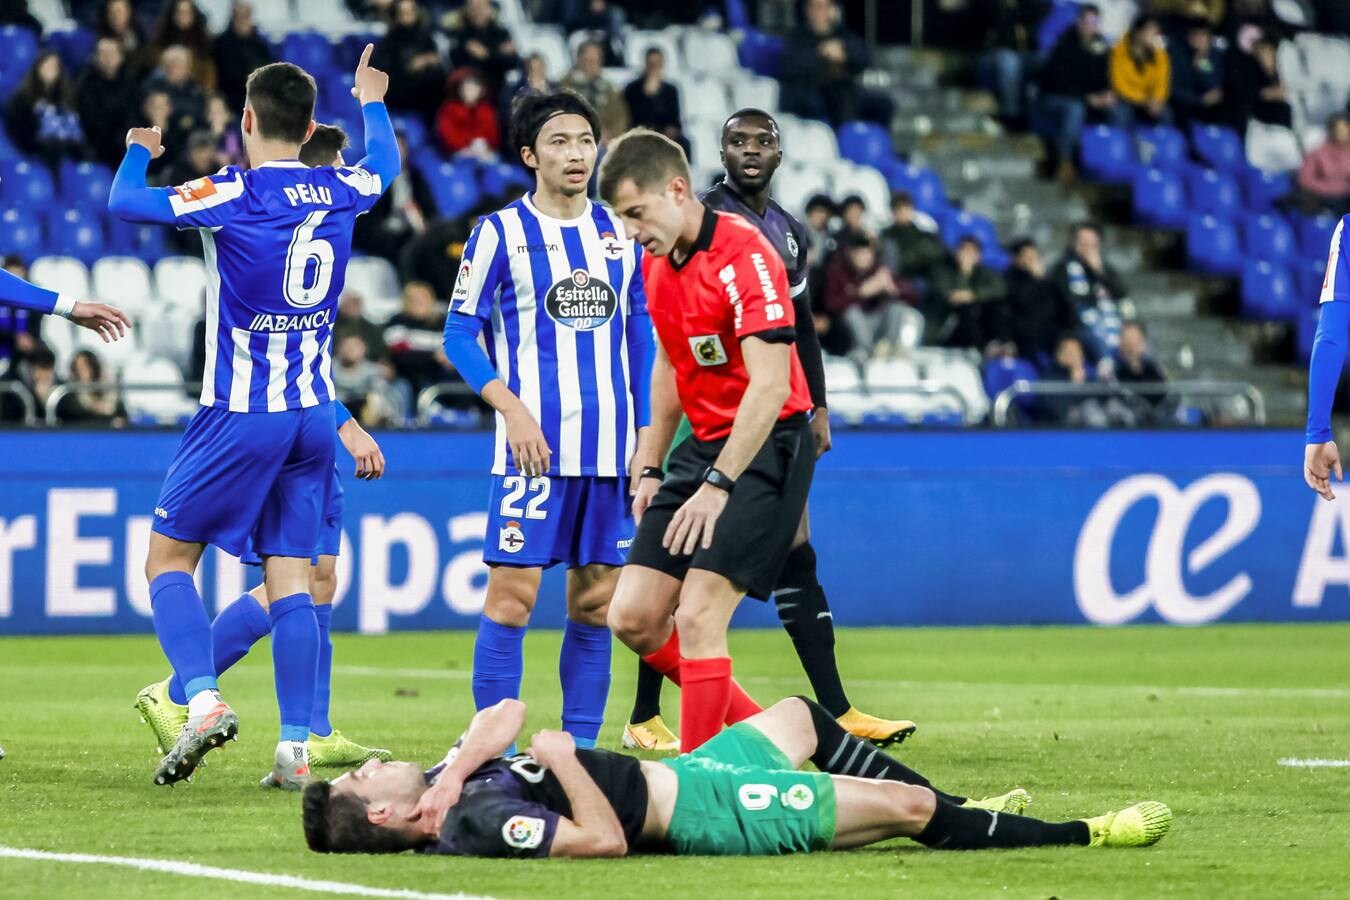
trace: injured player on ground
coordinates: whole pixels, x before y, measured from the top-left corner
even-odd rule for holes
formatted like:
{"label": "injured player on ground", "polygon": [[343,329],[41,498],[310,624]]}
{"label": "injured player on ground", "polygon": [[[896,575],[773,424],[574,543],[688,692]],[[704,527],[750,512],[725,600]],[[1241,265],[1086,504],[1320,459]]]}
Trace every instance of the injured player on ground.
{"label": "injured player on ground", "polygon": [[[765,855],[846,849],[904,836],[936,849],[970,849],[1057,845],[1118,847],[1152,845],[1168,832],[1173,816],[1164,804],[1148,801],[1094,818],[1052,823],[1019,815],[1030,798],[1021,788],[986,800],[973,800],[941,791],[885,753],[844,731],[822,707],[802,697],[787,699],[726,730],[692,753],[661,761],[645,761],[602,750],[578,750],[565,732],[545,731],[536,734],[526,755],[500,756],[516,739],[524,722],[524,703],[508,699],[480,712],[443,762],[426,772],[412,762],[371,762],[330,782],[312,782],[304,791],[303,822],[309,848],[319,852],[391,853],[412,850],[434,854],[498,857],[615,857],[646,851],[699,855]],[[820,772],[797,770],[809,759]]]}

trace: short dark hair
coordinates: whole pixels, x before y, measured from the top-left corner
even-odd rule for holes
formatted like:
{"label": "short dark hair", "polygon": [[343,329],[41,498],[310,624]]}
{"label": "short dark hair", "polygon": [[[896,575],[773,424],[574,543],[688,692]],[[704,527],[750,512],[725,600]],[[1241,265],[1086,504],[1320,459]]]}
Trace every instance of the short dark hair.
{"label": "short dark hair", "polygon": [[1142,336],[1148,338],[1148,330],[1146,325],[1141,319],[1126,319],[1121,324],[1121,331],[1128,327],[1132,327],[1138,329]]}
{"label": "short dark hair", "polygon": [[321,853],[397,853],[411,849],[416,845],[404,835],[370,822],[367,816],[367,803],[355,794],[333,794],[331,781],[313,781],[306,786],[302,795],[302,820],[305,837],[310,850]]}
{"label": "short dark hair", "polygon": [[984,250],[979,237],[972,233],[961,234],[956,243],[957,248],[969,244],[973,244],[977,249]]}
{"label": "short dark hair", "polygon": [[660,55],[664,61],[664,50],[658,45],[653,44],[647,47],[644,53],[644,61],[650,59],[653,54]]}
{"label": "short dark hair", "polygon": [[805,204],[805,210],[808,214],[814,209],[819,208],[824,209],[833,216],[836,211],[836,205],[832,199],[827,195],[822,193],[818,193],[811,196]]}
{"label": "short dark hair", "polygon": [[264,138],[299,144],[304,142],[312,119],[317,92],[315,79],[303,69],[291,63],[277,62],[257,68],[249,76],[246,82],[246,102],[254,110],[259,134]]}
{"label": "short dark hair", "polygon": [[1027,248],[1039,249],[1036,241],[1030,237],[1020,237],[1013,240],[1008,249],[1010,254],[1015,257]]}
{"label": "short dark hair", "polygon": [[1078,16],[1080,18],[1089,13],[1090,13],[1100,16],[1100,9],[1098,5],[1094,3],[1082,3],[1079,5]]}
{"label": "short dark hair", "polygon": [[909,192],[901,190],[892,192],[891,203],[892,210],[904,206],[908,206],[912,207],[915,205],[913,197]]}
{"label": "short dark hair", "polygon": [[744,118],[755,118],[764,119],[772,125],[775,131],[780,130],[778,121],[771,113],[763,109],[754,107],[744,107],[737,110],[727,117],[723,124],[723,130],[733,119]]}
{"label": "short dark hair", "polygon": [[546,93],[531,90],[513,100],[510,116],[509,135],[511,146],[518,155],[521,148],[529,147],[533,153],[539,133],[547,122],[557,115],[572,114],[582,116],[590,126],[593,136],[598,144],[601,133],[601,123],[598,115],[590,103],[579,95],[566,88]]}
{"label": "short dark hair", "polygon": [[866,204],[862,196],[857,194],[850,194],[840,201],[839,206],[841,211],[852,205],[856,205],[866,210]]}
{"label": "short dark hair", "polygon": [[299,158],[301,162],[310,167],[331,166],[338,153],[350,145],[348,136],[341,127],[329,124],[318,123],[309,138],[301,147]]}
{"label": "short dark hair", "polygon": [[665,185],[672,177],[681,176],[687,181],[691,180],[688,161],[682,148],[669,138],[649,129],[637,128],[627,132],[612,143],[600,169],[599,192],[604,201],[611,203],[619,185],[626,180],[631,180],[640,189]]}
{"label": "short dark hair", "polygon": [[1103,236],[1102,229],[1098,223],[1092,220],[1078,220],[1071,224],[1069,230],[1069,237],[1071,241],[1076,239],[1081,231],[1086,230],[1091,230],[1100,238]]}

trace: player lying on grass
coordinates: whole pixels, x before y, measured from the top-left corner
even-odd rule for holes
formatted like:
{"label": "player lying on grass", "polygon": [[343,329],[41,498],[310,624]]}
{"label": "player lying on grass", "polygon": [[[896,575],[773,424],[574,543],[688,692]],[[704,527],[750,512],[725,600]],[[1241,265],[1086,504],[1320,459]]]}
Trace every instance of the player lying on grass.
{"label": "player lying on grass", "polygon": [[[526,708],[509,699],[479,713],[443,763],[424,773],[415,762],[372,762],[331,782],[312,782],[304,791],[303,824],[309,848],[319,852],[395,853],[413,849],[432,854],[497,857],[618,857],[641,851],[668,851],[688,855],[774,855],[856,847],[904,836],[936,849],[973,849],[1060,845],[1125,847],[1152,845],[1170,830],[1172,814],[1164,804],[1150,801],[1090,819],[1051,823],[1019,815],[1030,798],[1022,789],[978,802],[943,792],[875,747],[847,733],[823,707],[803,697],[786,699],[726,730],[694,752],[656,763],[601,750],[578,750],[567,733],[546,730],[535,735],[527,755],[500,756],[521,732]],[[821,772],[797,771],[809,759]]]}

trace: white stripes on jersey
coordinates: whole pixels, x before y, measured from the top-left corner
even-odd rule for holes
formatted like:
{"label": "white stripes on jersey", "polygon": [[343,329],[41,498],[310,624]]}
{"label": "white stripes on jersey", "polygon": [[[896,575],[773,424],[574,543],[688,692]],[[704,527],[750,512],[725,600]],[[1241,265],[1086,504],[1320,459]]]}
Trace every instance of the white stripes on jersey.
{"label": "white stripes on jersey", "polygon": [[[1342,217],[1336,227],[1331,240],[1326,272],[1319,298],[1319,303],[1325,303],[1333,300],[1338,286],[1337,279],[1342,275],[1338,270],[1341,263],[1341,245],[1346,217]],[[1339,285],[1344,296],[1345,291],[1350,291],[1350,284]]]}
{"label": "white stripes on jersey", "polygon": [[214,207],[241,198],[245,188],[242,172],[236,171],[232,180],[216,181],[209,177],[204,177],[172,189],[168,196],[175,217],[180,217]]}

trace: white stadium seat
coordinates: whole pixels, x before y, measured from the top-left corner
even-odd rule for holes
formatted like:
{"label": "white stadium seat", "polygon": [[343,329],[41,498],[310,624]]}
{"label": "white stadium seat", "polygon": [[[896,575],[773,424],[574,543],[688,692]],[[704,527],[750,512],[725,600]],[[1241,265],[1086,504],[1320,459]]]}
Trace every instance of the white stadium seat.
{"label": "white stadium seat", "polygon": [[398,277],[393,265],[381,257],[359,256],[351,259],[348,264],[344,289],[358,293],[363,300],[365,316],[374,322],[382,323],[401,309],[401,291]]}
{"label": "white stadium seat", "polygon": [[625,37],[625,60],[628,66],[640,70],[644,67],[646,52],[654,46],[663,51],[665,58],[665,71],[668,76],[679,75],[686,71],[683,58],[677,38],[669,32],[661,31],[630,30]]}
{"label": "white stadium seat", "polygon": [[162,304],[189,310],[200,311],[204,304],[204,295],[207,288],[208,277],[203,261],[194,257],[184,256],[170,256],[160,260],[154,267],[155,290]]}
{"label": "white stadium seat", "polygon": [[114,342],[104,342],[96,332],[81,328],[75,330],[74,349],[92,351],[101,361],[105,370],[105,380],[111,380],[132,369],[143,359],[145,355],[140,345],[141,329],[133,327],[126,335]]}
{"label": "white stadium seat", "polygon": [[837,201],[852,194],[860,195],[864,201],[866,219],[875,227],[883,227],[891,221],[890,204],[890,190],[885,178],[878,170],[869,166],[860,166],[844,160],[834,164],[832,183]]}
{"label": "white stadium seat", "polygon": [[902,358],[874,359],[866,363],[865,378],[868,388],[874,391],[915,386],[920,382],[919,367],[911,360]]}
{"label": "white stadium seat", "polygon": [[680,79],[679,83],[682,114],[687,122],[698,124],[685,129],[686,133],[693,131],[710,130],[720,135],[720,128],[735,109],[725,84],[720,78],[706,75],[698,75]]}
{"label": "white stadium seat", "polygon": [[687,130],[685,137],[689,140],[691,149],[690,162],[696,169],[716,169],[721,167],[720,146],[720,138],[714,130],[707,128]]}
{"label": "white stadium seat", "polygon": [[740,77],[740,65],[736,42],[728,34],[700,29],[690,29],[685,34],[683,42],[684,58],[689,69],[695,69],[701,72]]}
{"label": "white stadium seat", "polygon": [[534,25],[520,25],[513,30],[513,39],[521,58],[538,53],[544,59],[550,79],[559,80],[572,68],[572,58],[569,53],[565,38],[559,29]]}
{"label": "white stadium seat", "polygon": [[779,83],[771,78],[751,74],[747,71],[743,76],[732,82],[732,92],[734,105],[738,108],[751,107],[772,111],[779,109]]}
{"label": "white stadium seat", "polygon": [[951,386],[961,397],[965,404],[965,420],[969,425],[983,420],[989,409],[989,400],[985,392],[978,367],[967,359],[956,356],[950,356],[934,362],[926,368],[925,373],[928,379],[942,385]]}
{"label": "white stadium seat", "polygon": [[88,270],[81,260],[66,256],[44,256],[36,259],[30,267],[29,276],[34,283],[46,289],[67,294],[78,299],[86,299],[92,296]]}
{"label": "white stadium seat", "polygon": [[91,272],[93,293],[99,299],[122,308],[135,318],[141,317],[152,310],[155,296],[149,267],[139,258],[127,256],[107,256],[96,261]]}
{"label": "white stadium seat", "polygon": [[772,181],[771,188],[774,198],[796,217],[803,218],[805,205],[812,196],[818,193],[832,195],[832,179],[829,171],[819,167],[788,162]]}
{"label": "white stadium seat", "polygon": [[[161,357],[149,357],[144,363],[124,372],[122,381],[124,388],[124,402],[131,416],[149,416],[164,424],[173,424],[180,416],[190,413],[196,404],[185,395],[182,372],[174,362]],[[147,385],[149,389],[136,389]]]}
{"label": "white stadium seat", "polygon": [[921,345],[926,323],[924,316],[919,310],[902,303],[899,308],[901,313],[902,321],[899,337],[899,347],[911,351]]}
{"label": "white stadium seat", "polygon": [[58,372],[66,371],[77,347],[76,340],[76,332],[82,330],[65,318],[56,316],[48,316],[43,319],[41,330],[42,341],[51,349],[56,360],[56,367]]}
{"label": "white stadium seat", "polygon": [[[194,329],[204,313],[201,308],[191,310],[176,306],[164,306],[156,314],[153,327],[139,330],[143,349],[151,355],[170,359],[182,369],[186,370],[190,361]],[[201,373],[190,373],[193,378],[199,377]]]}
{"label": "white stadium seat", "polygon": [[1280,173],[1300,168],[1302,161],[1302,153],[1298,139],[1292,130],[1276,125],[1271,125],[1253,119],[1248,125],[1246,140],[1246,155],[1249,163],[1267,173]]}
{"label": "white stadium seat", "polygon": [[825,123],[784,114],[777,117],[779,123],[785,157],[801,162],[828,164],[839,160],[839,151],[836,137],[832,129]]}

